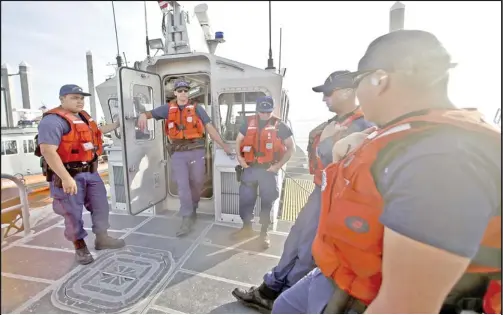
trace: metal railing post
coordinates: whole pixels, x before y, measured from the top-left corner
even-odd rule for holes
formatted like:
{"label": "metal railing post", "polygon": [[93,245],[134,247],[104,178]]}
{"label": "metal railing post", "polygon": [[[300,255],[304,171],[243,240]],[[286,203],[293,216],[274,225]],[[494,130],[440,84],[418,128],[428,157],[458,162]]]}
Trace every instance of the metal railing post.
{"label": "metal railing post", "polygon": [[[22,217],[24,230],[24,235],[26,236],[30,235],[31,230],[30,225],[30,218],[29,207],[28,196],[26,187],[22,181],[18,178],[14,176],[6,174],[1,174],[1,178],[10,180],[14,182],[18,188],[20,193],[20,197]],[[6,210],[12,210],[13,207],[7,209],[2,209],[2,213]],[[13,206],[18,207],[20,206]]]}

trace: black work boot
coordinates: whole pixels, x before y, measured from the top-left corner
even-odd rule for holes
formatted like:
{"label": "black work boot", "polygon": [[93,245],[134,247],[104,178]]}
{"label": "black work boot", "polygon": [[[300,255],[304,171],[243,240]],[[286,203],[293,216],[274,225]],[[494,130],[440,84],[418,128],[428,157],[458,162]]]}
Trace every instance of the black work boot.
{"label": "black work boot", "polygon": [[233,289],[232,294],[235,298],[246,306],[254,309],[266,314],[271,313],[274,302],[280,293],[273,290],[263,283],[258,287],[252,287],[247,291],[239,288]]}
{"label": "black work boot", "polygon": [[253,230],[252,225],[251,223],[245,223],[241,229],[232,233],[231,235],[231,239],[235,240],[239,240],[249,238],[255,235],[255,231]]}
{"label": "black work boot", "polygon": [[81,239],[73,242],[75,249],[75,257],[77,262],[82,265],[86,265],[92,263],[94,260],[93,256],[91,255],[84,240]]}
{"label": "black work boot", "polygon": [[263,249],[268,249],[270,246],[270,240],[269,235],[267,231],[267,230],[265,231],[261,231],[259,238],[259,240],[260,244]]}
{"label": "black work boot", "polygon": [[177,238],[178,237],[181,237],[186,235],[191,232],[193,224],[195,224],[194,223],[193,219],[191,214],[191,216],[184,217],[183,216],[181,225],[179,229],[176,233]]}
{"label": "black work boot", "polygon": [[96,234],[95,244],[95,248],[96,250],[109,249],[116,249],[121,248],[125,246],[125,241],[122,239],[118,239],[111,237],[105,232],[104,233],[100,233]]}

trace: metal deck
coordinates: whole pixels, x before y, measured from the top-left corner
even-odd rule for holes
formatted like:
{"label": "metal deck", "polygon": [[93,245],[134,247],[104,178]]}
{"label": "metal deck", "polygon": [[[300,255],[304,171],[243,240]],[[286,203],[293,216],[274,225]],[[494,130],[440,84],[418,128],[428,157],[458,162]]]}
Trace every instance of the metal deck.
{"label": "metal deck", "polygon": [[212,216],[199,215],[194,231],[185,238],[176,238],[175,233],[181,221],[175,212],[167,211],[164,215],[148,216],[132,216],[120,214],[110,214],[111,228],[110,235],[125,239],[127,247],[117,250],[95,251],[89,213],[84,214],[85,227],[89,234],[86,240],[96,261],[86,267],[75,264],[72,244],[63,238],[63,220],[59,217],[52,217],[34,228],[35,233],[26,239],[19,236],[8,237],[6,245],[2,246],[2,290],[1,313],[209,313],[255,313],[240,304],[230,294],[235,287],[245,288],[261,283],[263,275],[278,262],[291,222],[279,221],[277,232],[271,232],[271,248],[261,251],[255,238],[238,243],[231,241],[228,236],[237,226],[216,224]]}
{"label": "metal deck", "polygon": [[310,194],[311,194],[315,187],[313,180],[313,175],[309,174],[307,155],[302,149],[301,147],[297,146],[296,152],[289,161],[286,166],[286,179],[283,187],[282,200],[282,205],[280,215],[281,220],[293,222],[295,221],[299,213],[307,201]]}

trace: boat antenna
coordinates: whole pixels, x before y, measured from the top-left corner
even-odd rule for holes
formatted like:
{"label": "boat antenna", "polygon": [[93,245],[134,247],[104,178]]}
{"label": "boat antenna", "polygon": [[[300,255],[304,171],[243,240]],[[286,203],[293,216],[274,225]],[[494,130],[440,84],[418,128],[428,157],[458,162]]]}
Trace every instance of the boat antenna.
{"label": "boat antenna", "polygon": [[272,32],[271,30],[272,26],[271,19],[272,21],[271,14],[271,1],[267,1],[269,2],[269,54],[268,65],[266,69],[267,70],[273,70],[275,69],[273,61],[272,52]]}
{"label": "boat antenna", "polygon": [[112,5],[113,14],[114,22],[115,34],[116,38],[117,54],[116,59],[117,63],[117,67],[120,68],[122,65],[122,59],[120,54],[119,45],[118,34],[117,30],[115,12],[114,5],[114,1],[111,1]]}
{"label": "boat antenna", "polygon": [[281,56],[282,52],[282,28],[280,27],[279,44],[279,66],[278,73],[282,72],[281,71],[281,60],[282,54]]}
{"label": "boat antenna", "polygon": [[147,10],[146,1],[144,1],[144,6],[145,22],[146,40],[146,46],[147,56],[150,57],[150,49],[149,44],[148,31],[147,14]]}

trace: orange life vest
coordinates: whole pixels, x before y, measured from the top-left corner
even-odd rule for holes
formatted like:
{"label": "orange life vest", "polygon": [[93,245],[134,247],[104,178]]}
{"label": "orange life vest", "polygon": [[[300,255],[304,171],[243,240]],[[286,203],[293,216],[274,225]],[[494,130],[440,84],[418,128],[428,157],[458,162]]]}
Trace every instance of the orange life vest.
{"label": "orange life vest", "polygon": [[273,116],[259,132],[259,118],[257,115],[247,117],[247,131],[239,150],[247,163],[256,163],[260,164],[273,163],[280,160],[284,156],[286,149],[282,139],[278,135],[278,130],[281,120],[278,118]]}
{"label": "orange life vest", "polygon": [[176,101],[173,101],[168,104],[169,108],[168,115],[165,122],[165,133],[171,140],[196,139],[203,138],[205,135],[204,130],[205,132],[203,121],[196,115],[196,108],[197,104],[187,104],[181,111]]}
{"label": "orange life vest", "polygon": [[[87,122],[83,121],[80,116],[67,111],[60,107],[57,107],[43,114],[44,117],[50,114],[55,114],[65,119],[68,123],[70,127],[70,132],[62,136],[57,152],[63,163],[80,162],[90,162],[95,158],[95,154],[98,156],[102,154],[103,150],[103,144],[102,133],[96,123],[88,113],[83,110],[78,114],[82,115]],[[40,152],[40,150],[37,146],[36,152]],[[89,149],[85,147],[91,147],[91,143],[93,148]]]}
{"label": "orange life vest", "polygon": [[[325,123],[312,130],[309,135],[309,139],[307,151],[308,151],[309,167],[310,174],[314,174],[314,183],[319,186],[322,181],[322,176],[323,164],[320,157],[317,153],[318,146],[320,141],[321,135],[324,129],[331,121]],[[354,111],[344,120],[339,124],[340,126],[347,127],[355,120],[363,117],[363,111],[359,108]]]}
{"label": "orange life vest", "polygon": [[502,289],[501,280],[497,281],[493,279],[489,284],[485,295],[483,301],[483,307],[484,313],[489,314],[501,314],[501,309]]}
{"label": "orange life vest", "polygon": [[[384,202],[374,182],[372,167],[380,163],[377,158],[380,151],[393,144],[405,143],[406,137],[423,134],[428,131],[433,131],[435,127],[449,126],[484,134],[499,144],[501,140],[501,133],[480,120],[480,115],[461,110],[433,110],[424,115],[406,118],[369,135],[362,145],[338,162],[330,165],[324,170],[321,211],[317,233],[312,248],[312,253],[317,265],[325,276],[332,279],[338,287],[368,305],[375,298],[380,288],[382,279],[381,275],[384,228],[379,219],[383,209]],[[485,233],[481,246],[482,251],[489,252],[493,259],[487,259],[478,254],[473,260],[467,272],[490,274],[501,272],[501,208],[499,213],[492,218]],[[359,233],[363,228],[366,233]]]}

